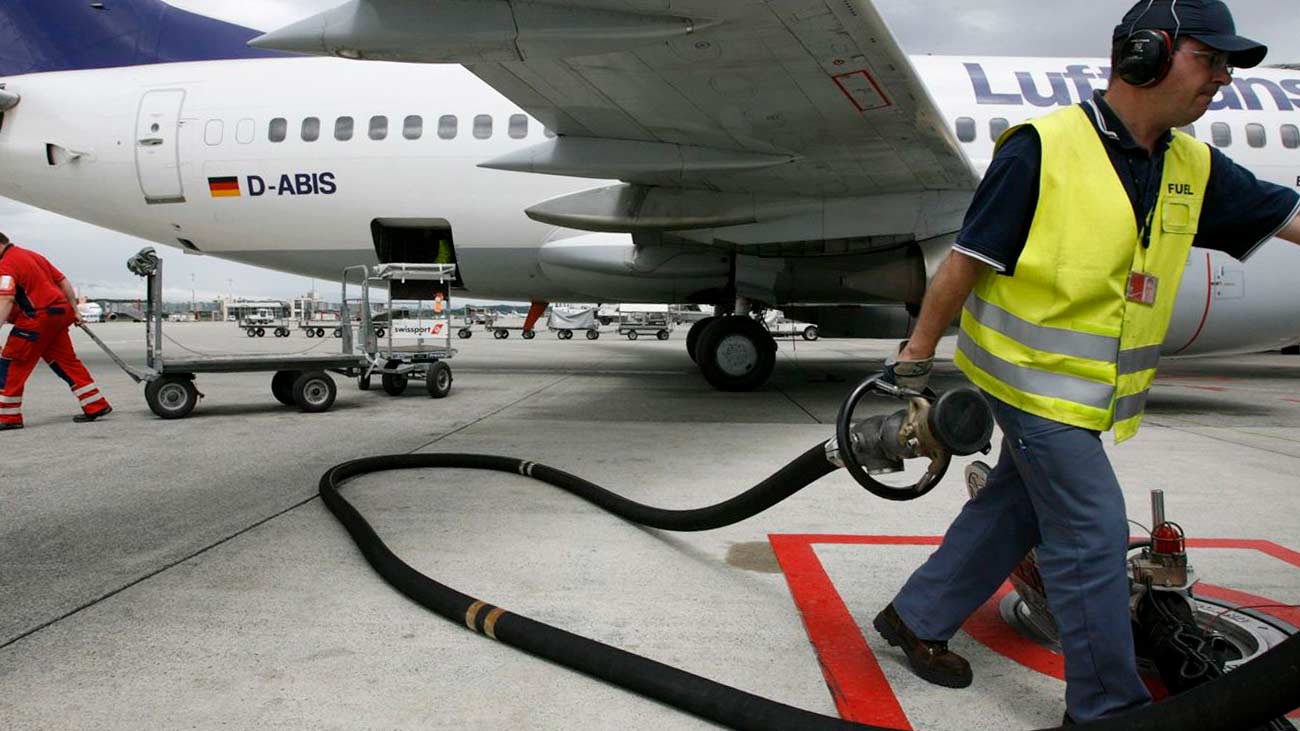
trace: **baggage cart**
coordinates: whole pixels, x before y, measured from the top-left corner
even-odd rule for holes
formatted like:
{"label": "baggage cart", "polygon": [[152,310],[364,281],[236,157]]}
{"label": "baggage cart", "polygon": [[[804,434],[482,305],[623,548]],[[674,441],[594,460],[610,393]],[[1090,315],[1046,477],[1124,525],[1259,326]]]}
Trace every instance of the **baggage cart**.
{"label": "baggage cart", "polygon": [[594,307],[578,310],[562,310],[554,305],[549,312],[547,318],[548,329],[556,333],[557,338],[564,340],[573,339],[575,331],[585,330],[587,340],[595,340],[599,338],[599,324],[596,314],[598,309]]}
{"label": "baggage cart", "polygon": [[[369,391],[374,374],[380,375],[383,391],[392,396],[402,395],[411,380],[424,380],[427,394],[434,398],[447,397],[452,386],[452,373],[447,361],[457,353],[449,344],[453,328],[450,313],[449,287],[455,276],[456,266],[452,264],[388,263],[371,267],[363,266],[351,267],[344,272],[344,303],[350,281],[357,280],[361,288],[361,318],[362,348],[366,364],[356,380],[360,389]],[[382,289],[387,296],[389,310],[383,337],[378,335],[372,315],[372,289]]]}
{"label": "baggage cart", "polygon": [[668,305],[644,304],[622,304],[619,308],[619,316],[617,332],[631,340],[637,340],[641,335],[657,337],[660,341],[669,339],[674,324]]}

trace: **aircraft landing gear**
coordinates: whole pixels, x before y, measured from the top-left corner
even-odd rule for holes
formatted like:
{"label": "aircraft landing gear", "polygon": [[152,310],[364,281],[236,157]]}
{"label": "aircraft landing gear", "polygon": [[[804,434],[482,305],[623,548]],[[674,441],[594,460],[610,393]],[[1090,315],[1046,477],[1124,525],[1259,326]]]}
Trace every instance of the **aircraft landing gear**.
{"label": "aircraft landing gear", "polygon": [[725,391],[747,391],[756,389],[766,382],[774,369],[776,344],[770,333],[754,320],[746,316],[726,316],[714,319],[706,324],[702,321],[696,325],[705,325],[701,330],[688,333],[688,353],[691,352],[691,335],[698,332],[698,339],[694,344],[694,358],[706,380],[717,389]]}

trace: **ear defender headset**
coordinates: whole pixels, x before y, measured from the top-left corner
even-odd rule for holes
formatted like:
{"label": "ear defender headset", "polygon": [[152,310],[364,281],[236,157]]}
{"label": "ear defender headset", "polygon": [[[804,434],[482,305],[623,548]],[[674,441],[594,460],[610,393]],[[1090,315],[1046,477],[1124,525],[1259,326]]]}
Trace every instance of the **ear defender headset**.
{"label": "ear defender headset", "polygon": [[1152,29],[1136,30],[1136,26],[1150,10],[1156,0],[1149,0],[1148,5],[1131,25],[1129,34],[1120,46],[1116,55],[1115,72],[1126,83],[1139,87],[1151,87],[1160,83],[1168,74],[1172,66],[1175,41],[1181,28],[1181,22],[1176,12],[1177,0],[1173,0],[1171,8],[1177,27],[1172,37],[1166,30]]}

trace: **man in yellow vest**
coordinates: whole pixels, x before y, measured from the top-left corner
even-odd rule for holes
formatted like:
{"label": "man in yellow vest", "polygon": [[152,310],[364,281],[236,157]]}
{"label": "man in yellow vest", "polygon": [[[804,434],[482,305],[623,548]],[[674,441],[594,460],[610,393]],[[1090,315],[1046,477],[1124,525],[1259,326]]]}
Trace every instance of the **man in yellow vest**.
{"label": "man in yellow vest", "polygon": [[1065,656],[1067,723],[1086,721],[1143,706],[1151,701],[1136,669],[1129,615],[1124,496],[1101,444],[1100,433],[1115,428],[1117,442],[1136,434],[1191,245],[1220,250],[1242,260],[1275,236],[1300,244],[1299,197],[1294,190],[1262,182],[1218,151],[1177,130],[1200,119],[1221,87],[1231,82],[1233,67],[1255,67],[1268,49],[1237,34],[1228,8],[1217,0],[1139,0],[1114,31],[1110,88],[1092,98],[1009,131],[1003,136],[950,255],[935,276],[913,335],[884,375],[903,386],[924,387],[938,337],[962,313],[956,364],[989,398],[1004,436],[998,461],[982,491],[965,505],[936,550],[873,624],[889,643],[902,648],[917,675],[943,686],[966,687],[974,678],[968,662],[947,648],[947,641],[974,610],[987,600],[1032,547],[1036,552]]}

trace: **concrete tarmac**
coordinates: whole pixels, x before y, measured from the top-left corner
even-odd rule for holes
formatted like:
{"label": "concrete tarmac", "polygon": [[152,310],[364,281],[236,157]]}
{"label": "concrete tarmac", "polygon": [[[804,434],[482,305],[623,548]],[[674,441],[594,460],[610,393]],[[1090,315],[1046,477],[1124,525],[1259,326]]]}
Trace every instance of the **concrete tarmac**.
{"label": "concrete tarmac", "polygon": [[[332,411],[308,415],[275,402],[263,373],[199,376],[204,399],[190,418],[167,422],[152,415],[137,387],[79,332],[73,340],[116,411],[102,422],[74,425],[75,400],[47,368],[40,367],[26,388],[24,430],[0,434],[0,727],[5,729],[276,728],[367,729],[469,728],[695,729],[710,724],[478,636],[409,602],[376,576],[316,495],[318,477],[332,464],[368,455],[453,451],[517,456],[561,468],[647,504],[693,508],[728,499],[832,434],[835,411],[853,383],[879,369],[890,341],[782,341],[771,384],[752,394],[719,393],[708,387],[685,353],[683,328],[668,341],[539,337],[457,340],[452,395],[432,401],[417,382],[399,398],[342,379]],[[758,517],[714,532],[674,534],[632,526],[543,483],[501,473],[412,471],[371,475],[344,490],[400,557],[441,582],[506,609],[794,706],[868,722],[924,729],[1029,729],[1059,723],[1064,685],[1050,663],[992,624],[970,625],[951,644],[975,665],[975,684],[961,691],[920,682],[870,627],[870,620],[926,555],[965,499],[960,460],[938,490],[912,503],[883,502],[837,471]],[[1262,354],[1164,363],[1139,437],[1109,451],[1125,489],[1131,519],[1149,522],[1149,489],[1164,489],[1169,516],[1201,543],[1191,554],[1203,580],[1238,600],[1300,604],[1300,357]],[[184,347],[203,352],[286,352],[338,348],[337,339],[246,339],[231,323],[176,323],[165,331]],[[111,322],[92,328],[125,357],[143,362],[143,325]],[[933,378],[940,390],[963,381],[949,360]],[[1274,607],[1271,616],[1300,625],[1300,611]]]}

